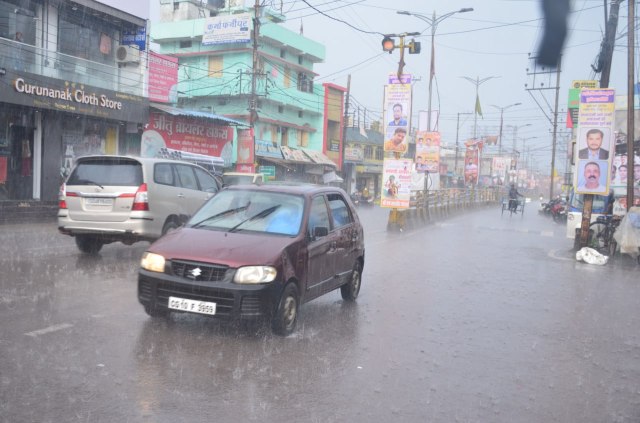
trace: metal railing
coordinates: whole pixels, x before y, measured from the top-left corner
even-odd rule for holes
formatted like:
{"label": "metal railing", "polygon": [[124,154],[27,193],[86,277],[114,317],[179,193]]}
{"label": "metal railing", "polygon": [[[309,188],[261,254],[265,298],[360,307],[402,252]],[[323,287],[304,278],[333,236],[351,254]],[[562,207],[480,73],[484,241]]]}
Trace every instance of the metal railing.
{"label": "metal railing", "polygon": [[26,72],[66,81],[84,84],[95,87],[144,97],[144,76],[140,66],[132,67],[119,67],[114,61],[114,65],[108,65],[33,46],[4,38],[0,38],[0,68],[21,72]]}
{"label": "metal railing", "polygon": [[463,189],[452,188],[434,191],[413,191],[409,209],[394,209],[390,211],[387,229],[391,230],[395,229],[402,230],[409,228],[413,228],[442,219],[461,211],[500,202],[501,198],[499,188],[493,188]]}

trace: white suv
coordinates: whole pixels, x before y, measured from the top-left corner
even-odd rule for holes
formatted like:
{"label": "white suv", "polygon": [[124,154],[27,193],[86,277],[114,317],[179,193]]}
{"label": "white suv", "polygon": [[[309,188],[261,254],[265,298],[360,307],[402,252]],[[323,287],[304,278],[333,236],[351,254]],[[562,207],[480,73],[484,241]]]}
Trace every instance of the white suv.
{"label": "white suv", "polygon": [[59,197],[58,230],[63,234],[73,236],[79,249],[86,253],[97,253],[104,244],[120,241],[128,245],[141,240],[152,241],[183,224],[203,203],[220,190],[220,183],[202,167],[187,162],[168,159],[163,159],[100,155],[79,158],[65,183],[61,187]]}

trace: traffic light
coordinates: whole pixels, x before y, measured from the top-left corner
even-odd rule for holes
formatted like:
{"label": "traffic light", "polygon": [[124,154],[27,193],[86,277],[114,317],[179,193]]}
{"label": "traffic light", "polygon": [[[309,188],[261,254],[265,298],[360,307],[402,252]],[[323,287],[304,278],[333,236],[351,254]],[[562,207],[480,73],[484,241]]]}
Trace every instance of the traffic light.
{"label": "traffic light", "polygon": [[409,50],[409,54],[419,54],[421,51],[421,43],[414,40],[410,40],[412,41],[408,44]]}
{"label": "traffic light", "polygon": [[388,52],[391,54],[395,47],[395,45],[394,40],[390,37],[385,35],[382,41],[382,45],[383,51]]}

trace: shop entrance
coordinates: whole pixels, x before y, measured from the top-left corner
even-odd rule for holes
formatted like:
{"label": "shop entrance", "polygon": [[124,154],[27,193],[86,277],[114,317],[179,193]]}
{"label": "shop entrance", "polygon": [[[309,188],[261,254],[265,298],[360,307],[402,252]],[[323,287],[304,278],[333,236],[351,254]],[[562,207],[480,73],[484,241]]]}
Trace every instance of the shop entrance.
{"label": "shop entrance", "polygon": [[8,131],[7,144],[0,153],[0,200],[29,200],[33,198],[33,137],[34,133],[33,129],[22,126],[18,126],[14,124],[9,127]]}

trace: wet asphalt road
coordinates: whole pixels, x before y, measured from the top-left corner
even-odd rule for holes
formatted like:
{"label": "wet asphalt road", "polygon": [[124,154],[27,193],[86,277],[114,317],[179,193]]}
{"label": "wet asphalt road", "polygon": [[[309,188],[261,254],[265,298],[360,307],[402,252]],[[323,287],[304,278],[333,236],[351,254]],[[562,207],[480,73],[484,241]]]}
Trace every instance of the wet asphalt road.
{"label": "wet asphalt road", "polygon": [[365,224],[367,253],[361,295],[356,304],[345,304],[337,291],[303,306],[296,333],[286,339],[275,336],[266,328],[251,330],[230,327],[207,317],[178,315],[163,323],[150,320],[136,300],[136,271],[139,258],[147,244],[106,246],[97,257],[79,254],[71,238],[56,234],[55,224],[0,225],[0,422],[281,422],[640,422],[640,268],[625,258],[603,267],[574,262],[563,227],[536,213],[536,203],[530,203],[524,216],[501,217],[499,207],[477,209],[418,229],[399,233],[386,231],[387,210],[366,208],[359,211]]}

